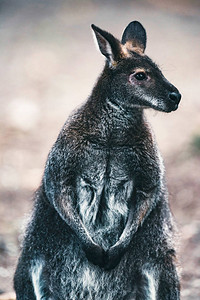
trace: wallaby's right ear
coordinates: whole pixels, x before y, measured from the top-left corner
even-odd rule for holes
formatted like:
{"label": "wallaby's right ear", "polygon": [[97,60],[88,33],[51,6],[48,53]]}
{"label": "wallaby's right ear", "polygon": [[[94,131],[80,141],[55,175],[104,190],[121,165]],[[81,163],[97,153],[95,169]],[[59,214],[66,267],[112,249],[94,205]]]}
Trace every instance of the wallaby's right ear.
{"label": "wallaby's right ear", "polygon": [[110,66],[115,66],[120,59],[122,58],[121,45],[118,39],[117,39],[111,34],[101,29],[93,24],[91,26],[95,34],[99,48],[101,52],[107,59]]}

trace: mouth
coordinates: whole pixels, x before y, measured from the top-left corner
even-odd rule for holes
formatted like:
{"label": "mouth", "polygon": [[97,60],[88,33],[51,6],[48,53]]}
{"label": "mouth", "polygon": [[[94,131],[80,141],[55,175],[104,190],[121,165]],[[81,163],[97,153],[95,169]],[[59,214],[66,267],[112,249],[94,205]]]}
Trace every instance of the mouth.
{"label": "mouth", "polygon": [[163,112],[169,113],[173,111],[176,111],[177,110],[179,105],[174,103],[175,104],[171,103],[167,103],[169,104],[164,107],[152,107],[153,109]]}

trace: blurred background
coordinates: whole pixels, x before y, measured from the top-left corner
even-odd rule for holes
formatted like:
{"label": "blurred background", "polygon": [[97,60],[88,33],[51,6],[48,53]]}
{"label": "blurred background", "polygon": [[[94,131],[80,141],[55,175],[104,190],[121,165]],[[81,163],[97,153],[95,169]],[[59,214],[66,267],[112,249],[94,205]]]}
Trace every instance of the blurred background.
{"label": "blurred background", "polygon": [[32,206],[33,193],[40,183],[46,158],[48,153],[69,113],[87,98],[104,64],[104,58],[96,49],[90,27],[91,23],[109,31],[119,38],[127,24],[133,20],[139,20],[147,30],[148,41],[146,53],[159,65],[165,75],[182,93],[182,101],[178,110],[170,114],[158,113],[150,110],[146,112],[155,132],[159,146],[165,161],[170,202],[180,233],[179,254],[182,271],[182,299],[195,300],[200,299],[200,102],[199,98],[200,60],[200,0],[170,0],[166,1],[152,0],[130,0],[116,1],[85,0],[81,1],[73,0],[45,0],[0,0],[0,293],[12,291],[12,278],[18,256],[23,225]]}

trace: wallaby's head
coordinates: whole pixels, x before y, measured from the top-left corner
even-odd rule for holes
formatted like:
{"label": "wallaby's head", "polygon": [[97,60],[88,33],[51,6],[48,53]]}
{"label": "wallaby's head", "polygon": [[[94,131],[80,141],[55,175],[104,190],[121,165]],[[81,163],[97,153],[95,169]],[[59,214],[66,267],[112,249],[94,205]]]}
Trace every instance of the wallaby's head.
{"label": "wallaby's head", "polygon": [[101,52],[106,58],[106,65],[104,70],[103,77],[109,84],[108,93],[111,101],[118,105],[127,109],[133,107],[150,107],[160,111],[169,112],[176,110],[181,98],[179,91],[165,78],[156,64],[147,56],[144,53],[146,46],[146,32],[143,26],[139,22],[134,21],[127,26],[124,31],[121,42],[111,34],[93,25],[92,26]]}

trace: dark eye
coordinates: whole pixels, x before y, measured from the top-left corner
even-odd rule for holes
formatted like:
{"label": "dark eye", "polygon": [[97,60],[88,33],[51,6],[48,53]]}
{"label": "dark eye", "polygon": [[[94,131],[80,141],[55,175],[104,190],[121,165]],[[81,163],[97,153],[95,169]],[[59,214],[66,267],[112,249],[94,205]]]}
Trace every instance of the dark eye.
{"label": "dark eye", "polygon": [[145,73],[143,72],[139,72],[134,75],[134,76],[137,80],[141,81],[146,79],[147,77]]}

